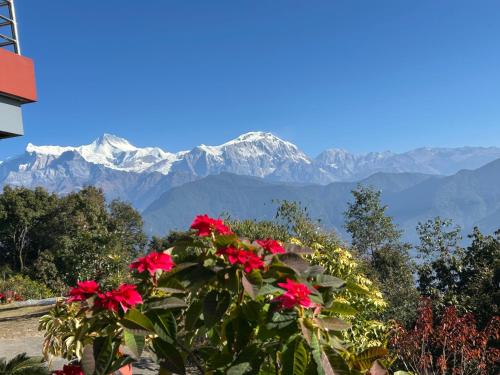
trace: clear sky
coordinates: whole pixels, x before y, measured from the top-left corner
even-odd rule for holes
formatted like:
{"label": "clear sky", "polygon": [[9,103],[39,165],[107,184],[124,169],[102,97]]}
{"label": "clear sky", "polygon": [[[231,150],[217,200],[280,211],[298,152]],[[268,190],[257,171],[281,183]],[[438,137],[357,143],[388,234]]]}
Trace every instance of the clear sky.
{"label": "clear sky", "polygon": [[24,107],[26,137],[0,142],[0,159],[22,152],[26,143],[72,145],[87,143],[105,132],[123,136],[139,146],[155,145],[174,152],[201,144],[219,144],[249,130],[270,131],[295,143],[312,156],[327,148],[340,147],[356,152],[385,150],[402,151],[421,146],[500,145],[500,1],[422,0],[369,1],[221,0],[146,0],[134,1],[112,0],[16,0],[23,54],[35,58],[40,102]]}

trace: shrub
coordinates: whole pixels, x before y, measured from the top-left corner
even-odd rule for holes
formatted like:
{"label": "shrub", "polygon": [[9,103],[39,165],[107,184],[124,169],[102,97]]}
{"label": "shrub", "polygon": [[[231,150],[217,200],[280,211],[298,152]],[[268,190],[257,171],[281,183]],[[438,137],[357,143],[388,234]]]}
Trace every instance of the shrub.
{"label": "shrub", "polygon": [[40,299],[52,297],[54,294],[49,288],[42,284],[29,278],[29,277],[18,274],[8,278],[4,281],[0,281],[0,293],[6,295],[10,292],[13,292],[22,297],[22,299]]}
{"label": "shrub", "polygon": [[47,367],[42,358],[38,357],[28,357],[25,352],[16,356],[9,361],[4,358],[0,358],[0,375],[49,375],[50,373]]}
{"label": "shrub", "polygon": [[[286,242],[311,249],[312,253],[305,256],[312,264],[323,267],[327,274],[340,278],[349,284],[351,288],[344,288],[336,293],[335,300],[333,305],[340,317],[351,323],[351,328],[342,332],[342,336],[350,353],[354,356],[372,347],[386,346],[387,336],[391,328],[389,324],[382,322],[378,318],[387,306],[380,291],[365,275],[357,259],[348,251],[335,233],[325,231],[307,215],[307,211],[294,202],[281,202],[278,212],[277,221],[258,221],[244,220],[231,222],[231,226],[237,234],[252,241],[260,238],[273,237]],[[357,292],[351,292],[352,288],[357,288]]]}
{"label": "shrub", "polygon": [[446,308],[437,322],[433,314],[432,303],[431,299],[422,299],[418,313],[418,318],[414,329],[406,331],[401,325],[396,329],[391,340],[391,346],[397,358],[397,364],[412,372],[419,374],[462,374],[466,375],[479,374],[498,374],[500,369],[500,349],[498,349],[498,341],[500,337],[500,317],[494,317],[482,331],[478,329],[475,317],[471,314],[458,315],[456,307],[450,306]]}
{"label": "shrub", "polygon": [[[155,251],[131,263],[135,279],[134,284],[125,284],[108,291],[94,281],[79,282],[70,292],[69,304],[43,318],[41,328],[46,330],[46,353],[78,357],[86,374],[105,374],[130,362],[131,358],[120,354],[120,345],[126,345],[137,359],[146,347],[153,351],[164,373],[185,374],[187,364],[193,365],[200,373],[267,374],[332,374],[336,371],[346,374],[364,374],[373,366],[380,368],[374,361],[386,355],[384,347],[370,348],[354,357],[344,345],[341,333],[352,325],[339,317],[335,298],[346,290],[355,295],[367,295],[367,289],[355,283],[348,283],[325,272],[323,267],[311,264],[303,257],[312,254],[312,250],[298,245],[281,243],[271,239],[251,242],[238,237],[220,220],[198,216],[187,234],[175,236],[175,241],[167,251]],[[64,326],[65,316],[71,316],[75,329]],[[72,342],[72,346],[61,349],[56,346],[63,342]],[[64,335],[71,334],[71,340],[57,332],[62,326]]]}

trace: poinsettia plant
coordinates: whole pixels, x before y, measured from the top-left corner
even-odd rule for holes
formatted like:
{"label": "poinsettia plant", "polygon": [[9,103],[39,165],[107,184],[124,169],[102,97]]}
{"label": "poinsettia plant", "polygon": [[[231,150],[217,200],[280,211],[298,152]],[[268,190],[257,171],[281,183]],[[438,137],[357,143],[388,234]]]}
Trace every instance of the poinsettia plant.
{"label": "poinsettia plant", "polygon": [[[130,264],[135,283],[124,284],[113,290],[103,290],[95,281],[82,281],[71,292],[65,304],[80,306],[73,317],[78,323],[70,341],[80,345],[68,346],[55,354],[78,358],[85,374],[108,374],[138,358],[146,348],[153,352],[163,374],[185,374],[187,366],[195,368],[201,373],[220,374],[365,374],[371,369],[382,367],[373,361],[387,354],[384,348],[373,348],[363,354],[355,361],[347,359],[340,332],[350,328],[350,324],[338,318],[334,302],[336,294],[349,285],[342,280],[327,274],[321,266],[310,264],[304,257],[312,250],[293,244],[283,244],[272,239],[263,239],[252,242],[237,237],[222,220],[200,215],[195,218],[188,233],[177,236],[168,250],[152,252]],[[49,328],[45,340],[56,342],[61,339],[52,327],[55,318],[46,318],[41,328]],[[363,292],[362,288],[353,288],[352,293]]]}

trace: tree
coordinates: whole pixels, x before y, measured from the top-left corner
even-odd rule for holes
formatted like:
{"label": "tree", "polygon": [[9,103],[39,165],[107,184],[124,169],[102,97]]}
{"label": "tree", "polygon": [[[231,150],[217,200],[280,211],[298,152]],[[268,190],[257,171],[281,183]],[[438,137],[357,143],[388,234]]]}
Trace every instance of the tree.
{"label": "tree", "polygon": [[447,306],[453,305],[462,313],[472,312],[476,315],[479,325],[483,326],[494,316],[500,316],[500,231],[493,235],[484,235],[477,227],[469,237],[473,241],[464,249],[460,244],[461,239],[460,228],[453,225],[451,221],[437,218],[420,224],[417,228],[421,243],[416,247],[421,261],[418,265],[418,288],[422,295],[431,298],[435,307],[442,312]]}
{"label": "tree", "polygon": [[473,233],[469,236],[472,240],[471,244],[465,249],[463,264],[458,288],[461,292],[463,301],[465,306],[476,315],[480,326],[484,326],[493,316],[500,316],[500,230],[493,235],[483,235],[478,228],[474,228]]}
{"label": "tree", "polygon": [[33,260],[38,254],[38,250],[36,245],[32,240],[39,224],[45,220],[52,212],[57,199],[55,195],[51,194],[40,188],[33,190],[22,188],[14,188],[6,187],[0,197],[0,255],[5,263],[9,264],[13,270],[23,271],[32,264]]}
{"label": "tree", "polygon": [[374,252],[392,243],[399,241],[402,233],[394,224],[391,217],[386,215],[387,206],[381,206],[381,192],[369,187],[358,185],[357,189],[352,191],[354,202],[349,202],[348,207],[345,213],[346,222],[345,226],[352,239],[352,245],[361,256],[372,256]]}
{"label": "tree", "polygon": [[143,230],[143,221],[142,217],[130,204],[117,200],[113,200],[109,205],[109,218],[108,229],[110,234],[114,237],[114,241],[118,247],[122,247],[116,250],[121,253],[125,252],[129,253],[133,258],[142,252],[147,242],[147,238]]}
{"label": "tree", "polygon": [[111,283],[117,283],[130,260],[138,254],[146,242],[146,237],[143,231],[143,223],[140,214],[127,203],[114,201],[108,205],[101,189],[89,187],[62,197],[47,192],[41,188],[33,189],[6,187],[0,197],[0,260],[5,268],[1,276],[5,278],[8,268],[15,272],[29,274],[32,278],[50,285],[57,293],[65,290],[67,285],[82,279],[93,278]]}
{"label": "tree", "polygon": [[418,301],[418,294],[413,279],[414,266],[408,254],[411,246],[401,240],[402,231],[397,228],[391,217],[386,215],[387,206],[381,204],[381,192],[372,188],[359,185],[352,193],[355,201],[349,203],[345,214],[346,222],[345,226],[352,239],[352,246],[365,261],[367,276],[378,281],[381,290],[389,305],[387,309],[383,314],[383,318],[395,319],[406,325],[411,324],[415,316],[416,305]]}
{"label": "tree", "polygon": [[424,222],[420,222],[417,227],[417,231],[420,242],[416,247],[417,253],[420,261],[417,267],[418,283],[418,288],[421,294],[425,297],[431,297],[436,304],[447,305],[452,304],[456,306],[461,306],[459,283],[463,264],[464,250],[460,245],[461,238],[461,228],[458,226],[454,226],[452,220],[437,217]]}

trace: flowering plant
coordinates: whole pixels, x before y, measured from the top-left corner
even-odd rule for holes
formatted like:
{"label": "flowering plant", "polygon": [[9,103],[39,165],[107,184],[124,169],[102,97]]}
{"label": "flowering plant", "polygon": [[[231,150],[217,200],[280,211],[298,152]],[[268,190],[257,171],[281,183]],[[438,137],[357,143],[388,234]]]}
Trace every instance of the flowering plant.
{"label": "flowering plant", "polygon": [[[145,348],[152,351],[163,373],[185,374],[187,366],[195,367],[200,373],[221,374],[307,374],[366,374],[378,358],[385,355],[385,349],[366,351],[358,361],[347,357],[348,353],[341,339],[341,331],[349,329],[351,325],[338,317],[334,305],[336,295],[350,286],[340,279],[325,273],[323,267],[311,265],[303,256],[313,251],[297,245],[287,245],[269,238],[252,242],[237,237],[223,221],[203,215],[195,217],[189,232],[176,237],[166,251],[156,251],[134,261],[130,266],[136,281],[132,284],[123,284],[115,290],[105,291],[93,281],[81,282],[72,290],[66,303],[80,306],[74,318],[79,320],[76,336],[81,343],[80,347],[65,348],[64,356],[79,358],[85,375],[110,373],[133,359],[120,353],[125,350],[137,359]],[[41,328],[50,328],[54,320],[47,318]],[[351,293],[364,293],[364,289],[354,286]],[[46,336],[48,340],[57,340],[57,334],[51,336],[50,331]]]}

